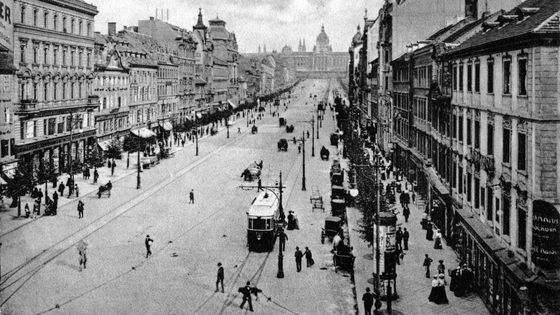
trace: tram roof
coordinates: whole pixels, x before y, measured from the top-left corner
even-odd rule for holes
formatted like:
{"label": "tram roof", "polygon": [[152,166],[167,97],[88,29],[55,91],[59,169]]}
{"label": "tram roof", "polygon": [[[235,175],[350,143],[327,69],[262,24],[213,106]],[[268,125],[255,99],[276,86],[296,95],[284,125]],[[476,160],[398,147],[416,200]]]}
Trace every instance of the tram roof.
{"label": "tram roof", "polygon": [[275,194],[270,192],[265,191],[259,193],[259,194],[254,201],[248,213],[249,216],[273,216],[278,208],[278,199]]}

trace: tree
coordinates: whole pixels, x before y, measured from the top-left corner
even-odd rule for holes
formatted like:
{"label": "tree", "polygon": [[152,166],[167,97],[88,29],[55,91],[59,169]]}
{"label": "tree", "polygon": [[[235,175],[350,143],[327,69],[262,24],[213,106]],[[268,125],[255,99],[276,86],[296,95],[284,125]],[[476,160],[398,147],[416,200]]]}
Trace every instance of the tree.
{"label": "tree", "polygon": [[33,169],[31,165],[24,162],[20,162],[14,173],[14,176],[9,180],[7,182],[6,196],[10,197],[13,200],[9,207],[15,207],[18,205],[19,197],[24,195],[29,192],[33,189],[36,183],[35,178],[33,174]]}
{"label": "tree", "polygon": [[102,154],[99,149],[97,145],[95,145],[95,147],[91,153],[86,159],[85,162],[90,165],[96,167],[100,167],[103,165],[104,161]]}
{"label": "tree", "polygon": [[55,176],[56,178],[56,169],[54,163],[51,161],[47,162],[44,162],[39,165],[39,167],[37,175],[38,183],[43,183],[47,182],[52,181]]}
{"label": "tree", "polygon": [[106,154],[106,156],[111,159],[119,159],[121,158],[122,148],[121,144],[118,140],[114,139],[108,144]]}

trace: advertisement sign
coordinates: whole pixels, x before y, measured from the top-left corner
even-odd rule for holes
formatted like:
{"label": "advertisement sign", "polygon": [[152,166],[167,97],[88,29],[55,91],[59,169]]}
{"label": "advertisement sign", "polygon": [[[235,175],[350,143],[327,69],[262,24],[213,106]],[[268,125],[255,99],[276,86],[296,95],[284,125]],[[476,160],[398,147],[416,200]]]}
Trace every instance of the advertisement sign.
{"label": "advertisement sign", "polygon": [[555,269],[560,267],[560,215],[555,207],[550,203],[540,200],[533,201],[533,226],[532,230],[533,234],[532,247],[532,259],[535,264],[536,265],[544,269]]}
{"label": "advertisement sign", "polygon": [[0,0],[0,45],[6,47],[11,50],[13,50],[13,15],[14,11],[13,0]]}

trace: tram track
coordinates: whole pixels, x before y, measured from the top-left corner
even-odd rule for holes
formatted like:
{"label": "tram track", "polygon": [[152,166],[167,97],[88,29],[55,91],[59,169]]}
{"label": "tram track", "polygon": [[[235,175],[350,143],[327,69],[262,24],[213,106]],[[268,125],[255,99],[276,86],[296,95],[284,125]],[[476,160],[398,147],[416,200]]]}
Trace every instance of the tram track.
{"label": "tram track", "polygon": [[[0,285],[0,292],[2,296],[6,296],[5,291],[16,284],[22,282],[19,286],[0,302],[0,307],[4,306],[30,279],[49,263],[76,245],[78,241],[91,235],[115,220],[125,213],[134,208],[135,206],[179,179],[184,175],[191,171],[197,166],[216,155],[224,149],[237,143],[247,136],[247,132],[240,137],[219,147],[198,160],[190,164],[178,172],[173,176],[153,185],[134,199],[125,202],[121,204],[113,210],[96,219],[89,224],[65,237],[61,240],[50,246],[18,266],[10,270],[3,276]],[[21,272],[20,276],[6,285],[6,283]],[[55,250],[58,247],[62,248]]]}

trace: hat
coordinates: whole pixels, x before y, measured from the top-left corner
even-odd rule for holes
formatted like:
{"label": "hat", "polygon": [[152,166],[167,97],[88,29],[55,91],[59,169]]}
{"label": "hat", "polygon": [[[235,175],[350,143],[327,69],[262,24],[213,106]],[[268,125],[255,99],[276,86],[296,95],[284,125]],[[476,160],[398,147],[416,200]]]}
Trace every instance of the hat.
{"label": "hat", "polygon": [[444,274],[439,274],[439,278],[443,279],[444,278],[445,278]]}
{"label": "hat", "polygon": [[440,263],[443,263],[443,260],[439,260]]}
{"label": "hat", "polygon": [[221,262],[218,262],[217,266],[222,266]]}

